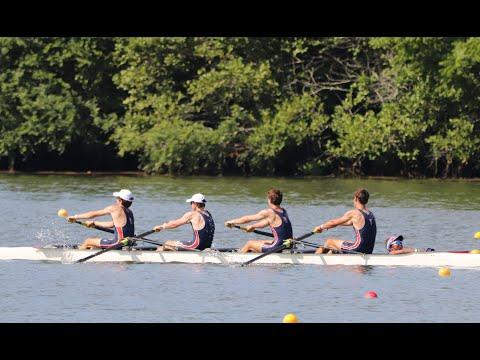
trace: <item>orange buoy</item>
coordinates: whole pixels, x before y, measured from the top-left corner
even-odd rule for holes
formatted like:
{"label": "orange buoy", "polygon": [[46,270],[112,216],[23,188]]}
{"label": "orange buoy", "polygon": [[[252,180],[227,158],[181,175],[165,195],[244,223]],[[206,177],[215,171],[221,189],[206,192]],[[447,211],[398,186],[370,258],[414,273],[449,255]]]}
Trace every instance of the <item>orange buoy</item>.
{"label": "orange buoy", "polygon": [[288,313],[290,314],[285,315],[283,319],[283,323],[298,323],[298,319],[296,315],[292,313]]}
{"label": "orange buoy", "polygon": [[442,267],[441,269],[440,267],[438,274],[443,277],[449,277],[451,274],[450,269],[446,267]]}

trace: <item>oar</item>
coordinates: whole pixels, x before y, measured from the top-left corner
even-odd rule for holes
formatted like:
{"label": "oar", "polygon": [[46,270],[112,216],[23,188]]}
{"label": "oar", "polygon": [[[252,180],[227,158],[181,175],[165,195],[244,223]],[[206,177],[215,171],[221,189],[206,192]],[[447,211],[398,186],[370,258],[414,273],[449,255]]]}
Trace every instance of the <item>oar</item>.
{"label": "oar", "polygon": [[250,264],[257,260],[258,260],[272,253],[280,252],[281,251],[287,248],[290,244],[288,243],[286,244],[284,244],[279,247],[275,247],[268,251],[248,261],[241,264],[242,267]]}
{"label": "oar", "polygon": [[137,241],[142,241],[146,243],[155,244],[153,245],[163,246],[163,243],[158,242],[151,240],[143,238],[135,237],[131,237],[130,239]]}
{"label": "oar", "polygon": [[309,242],[305,241],[301,241],[303,240],[299,238],[298,239],[294,239],[293,242],[297,242],[314,248],[322,248],[335,251],[340,251],[349,253],[365,255],[366,254],[361,252],[350,250],[340,250],[328,247],[323,246]]}
{"label": "oar", "polygon": [[[248,261],[241,264],[242,267],[250,264],[257,260],[258,260],[272,253],[279,252],[287,248],[291,245],[292,240],[287,240],[283,242],[282,246],[278,247],[275,247],[268,251]],[[296,239],[293,239],[293,242],[298,241],[302,241],[302,240],[311,236],[316,233],[312,232],[310,232],[303,235]]]}
{"label": "oar", "polygon": [[[272,233],[266,232],[259,230],[254,230],[250,232],[270,237],[274,237],[274,235]],[[232,225],[227,225],[227,227],[233,227],[242,230],[246,232],[248,232],[246,227],[238,226],[240,225],[230,224]]]}
{"label": "oar", "polygon": [[[100,226],[95,225],[92,227],[98,230],[114,234],[114,230]],[[58,211],[58,216],[65,218],[69,217],[68,216],[68,212],[64,209],[62,209]],[[92,228],[88,226],[87,226],[85,222],[77,221],[79,220],[75,220],[71,222],[79,224],[88,228]],[[141,239],[146,241],[144,242],[152,241],[148,239],[142,238]],[[154,242],[151,244],[155,244],[162,245],[161,243],[156,243]]]}
{"label": "oar", "polygon": [[[95,225],[92,227],[98,230],[110,233],[114,233],[114,230],[100,226],[96,225]],[[68,212],[64,209],[60,209],[57,214],[61,217],[64,218],[68,218]],[[75,221],[70,221],[70,222],[79,224],[83,226],[88,227],[85,222],[77,221],[79,220],[73,220]]]}
{"label": "oar", "polygon": [[127,237],[123,239],[117,244],[111,247],[102,250],[96,253],[76,261],[75,263],[79,263],[84,262],[92,258],[102,254],[106,252],[120,248],[123,246],[128,245],[130,239],[140,238],[144,236],[147,236],[155,232],[155,230],[150,230],[144,233],[143,233],[136,237]]}
{"label": "oar", "polygon": [[[142,237],[130,237],[131,240],[137,241],[141,241],[152,244],[160,246],[163,246],[164,244],[165,243],[161,243],[147,239],[146,239]],[[194,251],[198,252],[202,250],[194,249],[185,249],[182,251]]]}

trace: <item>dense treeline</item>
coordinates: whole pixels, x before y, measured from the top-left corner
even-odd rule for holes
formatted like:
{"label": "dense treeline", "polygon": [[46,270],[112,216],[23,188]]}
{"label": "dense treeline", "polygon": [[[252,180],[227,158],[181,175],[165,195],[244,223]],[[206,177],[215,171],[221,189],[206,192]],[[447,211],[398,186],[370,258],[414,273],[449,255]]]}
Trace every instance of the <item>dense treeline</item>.
{"label": "dense treeline", "polygon": [[0,166],[11,169],[127,170],[137,167],[150,173],[205,174],[356,174],[451,177],[480,175],[479,143],[480,91],[480,38],[170,38],[0,38]]}

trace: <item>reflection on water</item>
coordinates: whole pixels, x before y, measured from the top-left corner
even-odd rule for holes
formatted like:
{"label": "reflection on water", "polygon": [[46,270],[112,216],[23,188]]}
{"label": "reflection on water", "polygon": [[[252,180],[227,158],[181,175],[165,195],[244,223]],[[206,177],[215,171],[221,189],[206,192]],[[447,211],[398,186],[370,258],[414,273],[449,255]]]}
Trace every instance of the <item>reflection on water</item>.
{"label": "reflection on water", "polygon": [[344,273],[350,273],[350,275],[358,276],[359,275],[371,275],[371,274],[375,269],[375,267],[370,265],[328,265],[330,266],[325,266],[325,272],[334,274],[339,272]]}
{"label": "reflection on water", "polygon": [[373,271],[374,269],[374,267],[369,265],[365,266],[353,266],[353,271],[360,274],[368,274],[368,273]]}

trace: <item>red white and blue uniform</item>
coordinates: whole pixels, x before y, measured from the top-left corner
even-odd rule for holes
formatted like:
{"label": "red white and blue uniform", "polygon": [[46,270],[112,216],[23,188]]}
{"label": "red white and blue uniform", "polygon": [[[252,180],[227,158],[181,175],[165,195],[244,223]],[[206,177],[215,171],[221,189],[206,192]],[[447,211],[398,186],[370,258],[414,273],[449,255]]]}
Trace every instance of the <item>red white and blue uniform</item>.
{"label": "red white and blue uniform", "polygon": [[354,229],[355,235],[355,241],[353,242],[344,241],[342,244],[341,249],[344,250],[360,252],[367,254],[371,254],[374,248],[376,236],[377,231],[375,218],[372,212],[368,210],[363,210],[357,209],[363,215],[365,222],[364,226],[360,229]]}
{"label": "red white and blue uniform", "polygon": [[133,212],[128,208],[121,206],[124,212],[126,217],[126,222],[124,226],[120,227],[114,226],[114,239],[100,239],[100,246],[103,248],[108,248],[114,246],[118,244],[120,240],[124,239],[126,237],[131,237],[135,236],[134,225],[134,219]]}
{"label": "red white and blue uniform", "polygon": [[281,221],[281,225],[277,227],[270,226],[274,239],[269,243],[265,243],[262,247],[262,253],[270,250],[275,247],[280,247],[283,243],[284,240],[291,239],[293,238],[293,233],[292,226],[290,221],[286,210],[282,208],[282,209],[278,211],[274,209],[270,209],[273,211],[280,217]]}
{"label": "red white and blue uniform", "polygon": [[178,250],[191,250],[195,249],[199,250],[203,250],[207,248],[210,248],[214,238],[215,226],[213,218],[211,214],[206,210],[202,211],[199,211],[200,215],[203,217],[205,225],[202,229],[198,230],[193,229],[193,225],[192,224],[193,236],[193,240],[186,242],[178,242]]}

